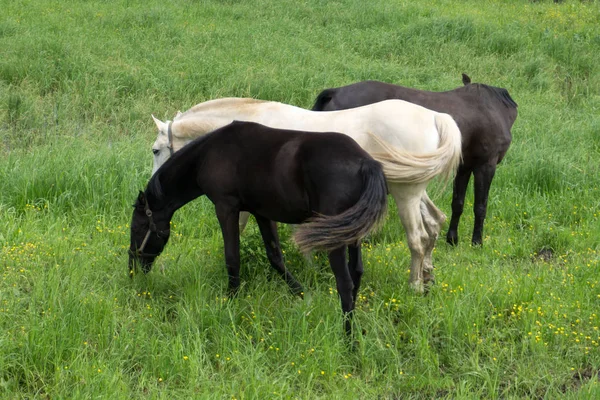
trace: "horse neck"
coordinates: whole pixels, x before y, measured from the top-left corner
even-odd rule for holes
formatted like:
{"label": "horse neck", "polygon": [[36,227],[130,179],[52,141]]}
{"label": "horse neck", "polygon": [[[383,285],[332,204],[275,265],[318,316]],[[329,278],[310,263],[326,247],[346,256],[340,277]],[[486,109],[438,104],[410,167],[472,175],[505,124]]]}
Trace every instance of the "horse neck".
{"label": "horse neck", "polygon": [[158,186],[155,181],[146,191],[146,196],[152,200],[148,202],[154,212],[154,208],[168,217],[169,222],[174,213],[180,208],[191,201],[205,194],[195,179],[196,174],[182,173],[174,173],[171,168],[164,171],[159,176],[152,177],[160,182]]}
{"label": "horse neck", "polygon": [[[219,127],[224,126],[235,120],[260,123],[274,128],[289,129],[302,129],[313,120],[319,119],[322,113],[317,113],[294,106],[279,102],[250,99],[231,98],[229,99],[222,99],[209,102],[197,106],[197,110],[189,115],[195,120],[189,120],[190,125],[194,124],[203,125],[202,121],[216,129]],[[304,117],[310,117],[308,121],[302,121]],[[301,121],[295,126],[294,121]]]}
{"label": "horse neck", "polygon": [[[273,110],[280,110],[281,103],[266,101],[250,101],[245,102],[227,101],[221,102],[217,101],[205,103],[198,106],[197,110],[191,109],[176,120],[173,129],[173,137],[176,142],[177,149],[193,139],[225,126],[229,124],[235,120],[261,123],[273,127],[286,127],[285,124],[278,126],[271,124],[272,116],[279,114]],[[213,103],[212,106],[207,103]]]}
{"label": "horse neck", "polygon": [[248,98],[225,98],[208,101],[200,104],[194,107],[182,114],[183,118],[190,116],[205,117],[218,117],[225,118],[234,117],[237,115],[242,116],[255,113],[257,109],[259,109],[270,103],[275,103],[275,102],[259,100]]}
{"label": "horse neck", "polygon": [[187,118],[179,121],[173,132],[176,139],[182,141],[180,145],[192,139],[229,124],[235,120],[256,122],[273,128],[319,132],[326,131],[342,131],[351,137],[357,123],[365,116],[357,115],[363,112],[368,113],[367,110],[361,111],[334,111],[325,113],[312,111],[283,103],[268,101],[258,101],[240,105],[231,104],[221,107],[211,108],[191,115]]}

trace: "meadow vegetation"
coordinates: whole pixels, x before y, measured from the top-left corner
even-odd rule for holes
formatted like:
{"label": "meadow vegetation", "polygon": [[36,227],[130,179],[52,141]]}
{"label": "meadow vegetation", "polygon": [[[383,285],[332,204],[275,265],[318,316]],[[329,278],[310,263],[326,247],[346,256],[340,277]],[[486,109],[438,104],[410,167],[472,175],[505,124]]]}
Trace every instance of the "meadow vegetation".
{"label": "meadow vegetation", "polygon": [[[198,1],[0,0],[0,315],[0,398],[208,398],[231,399],[275,398],[596,398],[600,397],[600,5],[594,1],[410,1]],[[309,108],[320,90],[370,78],[430,90],[448,90],[460,85],[463,71],[475,81],[507,88],[519,106],[512,145],[492,184],[483,248],[470,247],[472,192],[470,188],[456,248],[439,239],[435,253],[437,283],[426,297],[414,294],[407,288],[409,251],[392,201],[386,226],[364,243],[365,274],[355,317],[358,344],[352,349],[345,343],[335,282],[323,254],[301,256],[290,240],[290,227],[280,227],[287,265],[307,289],[304,301],[292,296],[283,282],[268,268],[257,227],[253,222],[242,237],[242,291],[236,299],[228,299],[221,234],[209,199],[195,201],[175,214],[170,243],[150,274],[127,278],[127,253],[132,204],[150,176],[155,128],[149,114],[165,119],[202,101],[228,95],[274,100]],[[451,188],[433,183],[429,194],[443,211],[450,215]]]}

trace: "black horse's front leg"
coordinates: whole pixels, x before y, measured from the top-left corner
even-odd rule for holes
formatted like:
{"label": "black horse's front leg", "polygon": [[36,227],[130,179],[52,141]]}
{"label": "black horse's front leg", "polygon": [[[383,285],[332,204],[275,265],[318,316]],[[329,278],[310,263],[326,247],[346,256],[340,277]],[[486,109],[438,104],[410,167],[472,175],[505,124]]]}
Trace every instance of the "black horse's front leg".
{"label": "black horse's front leg", "polygon": [[261,216],[254,215],[261,233],[265,247],[267,256],[271,265],[285,281],[291,289],[292,293],[301,297],[303,296],[303,290],[302,286],[290,272],[285,267],[283,256],[278,236],[276,222],[267,219]]}
{"label": "black horse's front leg", "polygon": [[229,289],[232,295],[236,294],[240,286],[240,279],[239,275],[240,269],[240,256],[239,219],[239,211],[233,207],[220,205],[216,205],[216,211],[217,217],[221,228],[224,242],[224,249],[226,265],[229,279]]}
{"label": "black horse's front leg", "polygon": [[354,308],[354,301],[353,297],[354,283],[346,262],[346,246],[343,246],[330,252],[328,256],[331,268],[335,276],[338,293],[340,297],[344,319],[345,330],[347,335],[351,337],[352,331],[352,316]]}

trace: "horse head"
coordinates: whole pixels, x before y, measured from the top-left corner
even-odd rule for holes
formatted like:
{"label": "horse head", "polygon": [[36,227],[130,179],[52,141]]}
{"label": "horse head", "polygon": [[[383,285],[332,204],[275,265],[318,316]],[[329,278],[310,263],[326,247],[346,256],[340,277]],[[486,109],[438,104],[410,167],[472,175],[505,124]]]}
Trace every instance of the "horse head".
{"label": "horse head", "polygon": [[173,141],[171,129],[172,123],[171,121],[163,122],[151,115],[159,131],[157,138],[152,146],[153,158],[154,156],[152,174],[154,174],[158,169],[173,153]]}
{"label": "horse head", "polygon": [[152,211],[148,202],[146,195],[140,191],[138,198],[134,206],[131,225],[131,233],[129,255],[129,271],[131,276],[137,265],[141,265],[142,270],[145,274],[150,271],[153,263],[157,256],[161,253],[169,239],[170,231],[170,221],[164,212],[156,211]]}

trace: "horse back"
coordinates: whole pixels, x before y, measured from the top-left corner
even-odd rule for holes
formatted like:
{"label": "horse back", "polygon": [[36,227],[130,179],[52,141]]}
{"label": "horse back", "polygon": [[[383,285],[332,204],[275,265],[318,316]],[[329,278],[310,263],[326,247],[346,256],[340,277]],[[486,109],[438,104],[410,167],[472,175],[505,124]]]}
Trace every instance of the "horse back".
{"label": "horse back", "polygon": [[206,194],[215,204],[225,201],[236,204],[243,211],[260,214],[270,219],[286,223],[295,223],[304,219],[309,215],[307,198],[304,194],[302,172],[296,164],[295,160],[300,142],[298,133],[291,131],[287,134],[276,134],[275,130],[256,123],[234,121],[234,122],[212,133],[212,142],[203,155],[203,167],[198,178],[201,186],[205,188]]}
{"label": "horse back", "polygon": [[377,81],[364,81],[341,87],[327,89],[318,96],[313,110],[332,111],[353,108],[390,99],[399,99],[413,103],[434,111],[449,114],[453,117],[459,128],[462,136],[464,161],[478,163],[496,157],[498,162],[503,158],[512,140],[511,129],[517,115],[516,104],[505,89],[496,88],[480,84],[469,84],[449,91],[437,92],[415,89]]}
{"label": "horse back", "polygon": [[207,153],[203,155],[204,172],[198,179],[206,191],[206,195],[215,203],[222,201],[237,202],[240,210],[258,214],[270,219],[286,223],[300,223],[312,215],[313,211],[319,211],[324,196],[337,192],[348,193],[347,200],[339,201],[334,208],[344,209],[355,203],[360,193],[354,186],[362,188],[362,182],[349,183],[348,174],[358,174],[360,158],[369,157],[351,138],[339,133],[319,133],[274,129],[255,123],[237,121],[217,131]]}
{"label": "horse back", "polygon": [[368,80],[341,87],[325,89],[318,95],[312,110],[315,111],[331,111],[349,109],[371,104],[381,101],[393,99],[398,99],[405,100],[397,96],[396,85],[388,84],[383,82]]}

